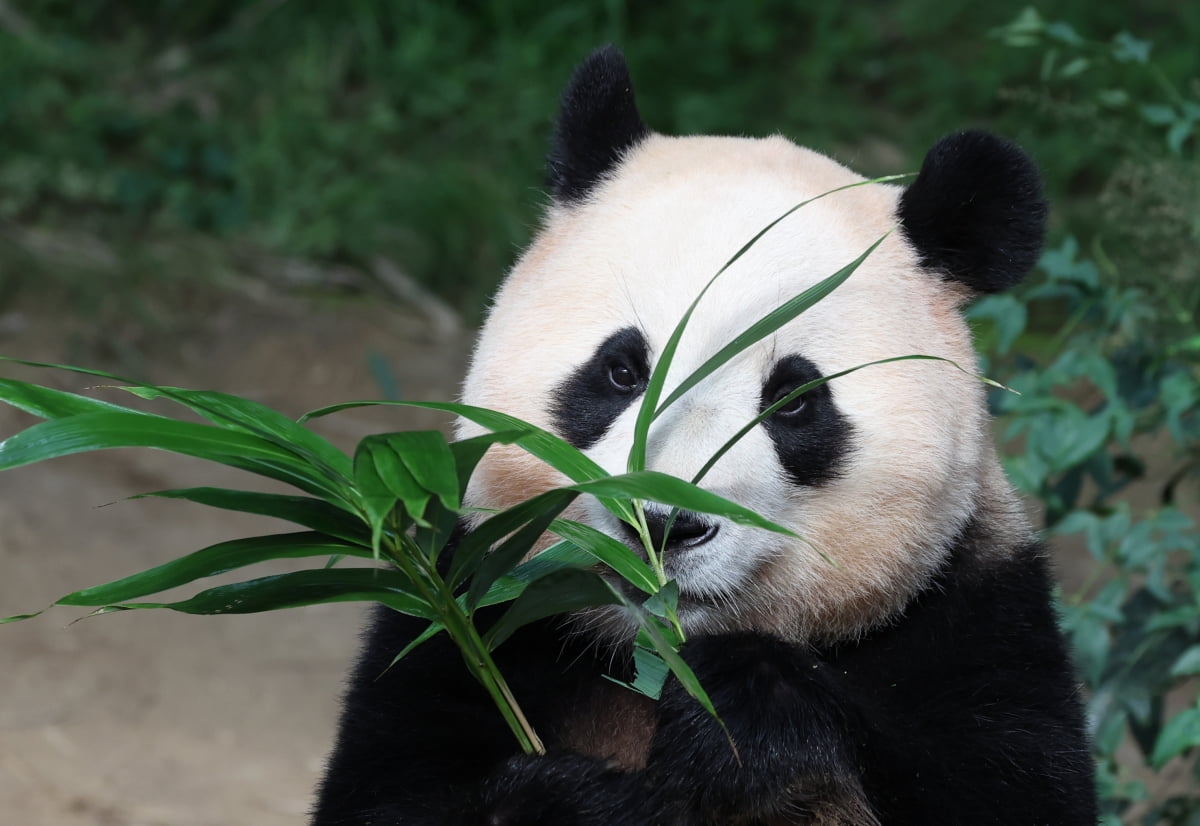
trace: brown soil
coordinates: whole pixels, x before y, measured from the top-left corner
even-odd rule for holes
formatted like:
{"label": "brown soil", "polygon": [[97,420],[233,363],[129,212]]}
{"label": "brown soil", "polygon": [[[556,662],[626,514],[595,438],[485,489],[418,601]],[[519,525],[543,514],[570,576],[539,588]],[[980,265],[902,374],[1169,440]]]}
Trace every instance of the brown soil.
{"label": "brown soil", "polygon": [[[196,617],[166,612],[129,612],[70,623],[84,611],[59,607],[33,619],[0,627],[0,823],[28,826],[293,826],[303,823],[334,729],[342,677],[357,647],[363,606],[342,604],[268,614],[227,617]],[[65,458],[0,474],[0,616],[40,610],[65,593],[139,570],[220,540],[287,529],[279,523],[170,501],[140,500],[97,507],[139,492],[204,484],[243,487],[254,480],[244,474],[147,450],[122,450]],[[273,298],[269,304],[241,296],[218,301],[212,313],[172,343],[172,352],[143,371],[151,382],[236,392],[293,415],[329,403],[382,395],[367,366],[370,353],[385,355],[405,398],[453,399],[468,349],[464,338],[437,334],[421,319],[362,303],[325,306]],[[24,307],[0,325],[0,353],[48,362],[65,360],[64,335],[50,308]],[[433,416],[379,408],[329,417],[318,428],[346,450],[365,433],[442,424]],[[0,374],[77,390],[96,383],[83,377],[2,365]],[[34,420],[7,408],[0,410],[0,439]]]}

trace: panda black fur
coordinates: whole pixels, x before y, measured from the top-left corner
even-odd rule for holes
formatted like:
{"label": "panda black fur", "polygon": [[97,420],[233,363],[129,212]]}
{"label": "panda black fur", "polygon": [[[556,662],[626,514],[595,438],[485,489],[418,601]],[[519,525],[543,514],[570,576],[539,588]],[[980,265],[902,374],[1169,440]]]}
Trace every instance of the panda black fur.
{"label": "panda black fur", "polygon": [[[681,615],[690,636],[683,653],[712,698],[737,748],[736,757],[719,726],[672,681],[656,705],[602,678],[628,676],[623,618],[605,610],[528,625],[496,651],[499,666],[549,751],[545,757],[523,757],[490,701],[442,637],[420,647],[389,671],[390,660],[425,624],[388,611],[378,612],[353,677],[313,826],[576,824],[580,826],[850,824],[1095,824],[1091,761],[1072,669],[1051,605],[1047,562],[995,460],[979,383],[944,363],[902,362],[869,368],[834,381],[759,427],[714,468],[705,485],[792,527],[839,564],[830,566],[807,546],[778,544],[779,538],[697,515],[672,533],[669,564],[681,587]],[[744,241],[793,203],[859,179],[836,163],[780,139],[670,138],[649,132],[638,114],[624,60],[611,46],[592,55],[577,71],[566,93],[548,170],[553,203],[546,224],[498,294],[465,382],[464,401],[505,410],[563,435],[614,473],[622,470],[636,400],[662,341],[699,288]],[[1020,280],[1037,259],[1046,213],[1036,169],[1017,147],[986,134],[969,132],[942,139],[906,191],[873,184],[828,196],[788,218],[726,273],[701,304],[667,383],[669,387],[763,313],[854,258],[895,223],[900,228],[830,297],[688,393],[653,432],[649,466],[688,477],[727,436],[764,407],[807,379],[884,357],[927,352],[971,364],[970,339],[959,309],[972,295],[1003,290]],[[471,482],[471,502],[501,508],[561,481],[519,450],[492,450]],[[622,537],[605,513],[582,504],[571,515]]]}

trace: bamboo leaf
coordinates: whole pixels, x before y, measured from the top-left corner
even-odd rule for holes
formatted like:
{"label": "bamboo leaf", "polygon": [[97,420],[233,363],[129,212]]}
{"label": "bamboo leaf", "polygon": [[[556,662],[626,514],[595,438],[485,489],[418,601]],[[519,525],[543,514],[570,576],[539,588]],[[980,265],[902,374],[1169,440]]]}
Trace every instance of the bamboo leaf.
{"label": "bamboo leaf", "polygon": [[567,491],[555,491],[564,495],[547,499],[544,506],[536,511],[530,519],[501,543],[483,557],[471,579],[467,594],[467,605],[469,610],[473,610],[494,582],[514,568],[530,552],[537,541],[547,530],[550,524],[575,497],[574,493]]}
{"label": "bamboo leaf", "polygon": [[580,569],[567,569],[551,573],[530,583],[525,590],[483,637],[490,651],[495,649],[521,627],[542,618],[567,613],[589,607],[610,604],[622,604],[623,600],[605,580],[595,573]]}
{"label": "bamboo leaf", "polygon": [[396,401],[355,401],[320,408],[305,414],[300,419],[304,421],[349,409],[367,406],[398,406],[437,410],[461,416],[496,433],[521,433],[515,441],[528,451],[572,479],[577,481],[596,478],[606,475],[603,469],[584,454],[560,438],[544,430],[510,415],[466,404],[434,402]]}
{"label": "bamboo leaf", "polygon": [[635,644],[632,653],[634,669],[634,680],[630,683],[618,680],[605,674],[606,678],[626,688],[656,700],[660,699],[662,690],[671,671],[667,664],[653,648]]}
{"label": "bamboo leaf", "polygon": [[695,309],[714,282],[772,229],[785,219],[808,204],[838,192],[866,185],[889,182],[912,176],[907,173],[860,181],[829,190],[795,205],[769,223],[741,247],[713,276],[705,285],[678,322],[653,369],[640,405],[634,431],[634,437],[628,460],[628,471],[633,472],[643,470],[645,466],[646,442],[652,421],[673,399],[659,406],[659,401],[664,383],[680,339]]}
{"label": "bamboo leaf", "polygon": [[459,514],[444,507],[439,500],[433,500],[424,513],[425,525],[416,524],[413,536],[415,543],[427,559],[436,562],[452,537],[459,524]]}
{"label": "bamboo leaf", "polygon": [[381,522],[391,511],[397,501],[402,502],[407,513],[416,520],[421,520],[431,494],[417,482],[399,454],[387,438],[388,434],[365,437],[356,448],[354,460],[355,482],[373,521]]}
{"label": "bamboo leaf", "polygon": [[74,592],[57,601],[59,605],[100,606],[120,602],[158,592],[249,565],[276,559],[295,558],[341,554],[370,558],[370,550],[313,532],[296,532],[235,540],[216,544],[163,564],[115,581]]}
{"label": "bamboo leaf", "polygon": [[369,545],[370,535],[362,520],[320,499],[308,497],[255,492],[209,487],[164,490],[130,497],[134,499],[150,497],[186,500],[217,508],[278,518],[306,527],[317,532],[360,545]]}
{"label": "bamboo leaf", "polygon": [[221,427],[233,428],[262,438],[298,456],[321,466],[331,478],[348,482],[352,472],[350,459],[328,441],[284,415],[260,403],[226,393],[141,384],[118,388],[146,399],[165,398],[187,407]]}
{"label": "bamboo leaf", "polygon": [[401,613],[432,620],[436,618],[436,612],[422,599],[411,592],[411,582],[401,573],[393,569],[367,568],[318,569],[280,574],[208,589],[188,599],[166,603],[143,602],[106,605],[104,610],[167,609],[185,613],[207,615],[256,613],[335,602],[358,601],[379,602]]}
{"label": "bamboo leaf", "polygon": [[0,400],[16,408],[45,419],[58,419],[81,414],[101,412],[117,412],[136,413],[140,412],[122,406],[17,380],[0,378]]}
{"label": "bamboo leaf", "polygon": [[593,557],[569,542],[560,541],[514,568],[507,574],[496,580],[480,600],[479,607],[483,607],[511,601],[519,597],[529,583],[550,574],[564,569],[585,568],[593,562]]}
{"label": "bamboo leaf", "polygon": [[[513,442],[575,482],[607,477],[607,472],[583,453],[556,435],[507,414],[469,405],[450,403],[398,401],[355,401],[324,407],[310,412],[301,417],[303,421],[354,408],[369,406],[397,406],[436,410],[458,415],[492,431],[505,434],[520,433]],[[628,503],[619,500],[601,499],[603,505],[624,521],[632,522],[634,517]]]}
{"label": "bamboo leaf", "polygon": [[753,324],[736,337],[687,377],[654,411],[652,418],[656,417],[694,386],[748,347],[775,332],[825,297],[845,281],[887,237],[887,233],[872,244],[868,249],[852,262],[783,304]]}
{"label": "bamboo leaf", "polygon": [[381,545],[385,521],[396,506],[398,498],[386,482],[381,478],[369,445],[361,441],[356,450],[354,461],[355,478],[354,482],[371,534],[371,545],[373,556],[377,561],[381,556]]}
{"label": "bamboo leaf", "polygon": [[442,433],[435,431],[409,431],[383,435],[382,439],[400,459],[418,485],[424,490],[436,496],[447,509],[456,511],[461,507],[455,457]]}
{"label": "bamboo leaf", "polygon": [[213,426],[124,411],[107,411],[80,414],[39,423],[0,442],[0,471],[70,454],[122,447],[148,447],[200,458],[231,466],[291,484],[305,492],[342,502],[341,492],[311,466],[273,444],[256,436]]}
{"label": "bamboo leaf", "polygon": [[40,616],[45,611],[38,611],[32,613],[8,616],[9,617],[0,617],[0,624],[13,623]]}
{"label": "bamboo leaf", "polygon": [[471,476],[486,452],[495,443],[510,444],[515,442],[529,431],[517,430],[507,430],[494,432],[450,443],[449,448],[453,454],[458,476],[458,490],[465,491]]}
{"label": "bamboo leaf", "polygon": [[701,705],[718,723],[725,732],[731,746],[736,754],[736,748],[724,723],[718,715],[712,702],[693,671],[680,655],[668,639],[665,626],[656,618],[647,614],[642,614],[640,628],[658,655],[666,664],[690,696],[697,700]]}
{"label": "bamboo leaf", "polygon": [[451,589],[457,589],[468,577],[476,574],[485,556],[494,545],[541,514],[551,511],[556,515],[577,495],[572,491],[554,489],[491,516],[473,529],[456,546],[446,582]]}
{"label": "bamboo leaf", "polygon": [[436,619],[429,624],[424,631],[408,643],[401,651],[396,654],[388,665],[379,676],[383,675],[414,650],[440,633],[445,630],[445,626]]}
{"label": "bamboo leaf", "polygon": [[834,379],[850,374],[867,367],[908,360],[926,360],[946,362],[961,370],[966,371],[954,362],[940,357],[924,355],[907,355],[887,358],[863,364],[816,379],[800,386],[769,406],[761,413],[743,427],[717,450],[691,480],[693,484],[698,484],[713,466],[742,438],[755,427],[796,398]]}
{"label": "bamboo leaf", "polygon": [[[0,356],[0,360],[42,368],[61,370],[105,379],[119,383],[116,388],[147,398],[166,398],[188,407],[220,424],[234,426],[252,435],[256,435],[299,457],[319,461],[332,479],[349,477],[349,459],[324,439],[272,409],[237,396],[207,391],[196,391],[152,385],[105,371]],[[126,407],[111,405],[119,410],[128,411]]]}
{"label": "bamboo leaf", "polygon": [[684,509],[723,516],[737,523],[748,525],[791,536],[797,536],[792,531],[771,521],[748,509],[685,481],[654,471],[640,471],[572,485],[568,489],[600,496],[633,498],[649,500]]}
{"label": "bamboo leaf", "polygon": [[655,593],[659,587],[653,571],[633,550],[618,540],[586,524],[570,520],[558,519],[550,525],[550,530],[559,536],[570,541],[595,559],[606,565],[631,584],[649,595]]}

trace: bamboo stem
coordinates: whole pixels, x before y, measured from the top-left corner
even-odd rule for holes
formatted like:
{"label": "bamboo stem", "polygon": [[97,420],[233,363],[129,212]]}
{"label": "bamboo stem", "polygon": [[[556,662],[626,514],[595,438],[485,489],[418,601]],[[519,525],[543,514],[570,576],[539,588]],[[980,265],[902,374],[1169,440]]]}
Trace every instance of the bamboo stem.
{"label": "bamboo stem", "polygon": [[399,547],[390,549],[392,558],[420,591],[422,597],[437,613],[448,634],[459,648],[469,671],[489,694],[523,750],[527,754],[545,754],[544,744],[532,727],[495,663],[471,618],[462,608],[441,576],[417,548],[409,546],[401,533]]}

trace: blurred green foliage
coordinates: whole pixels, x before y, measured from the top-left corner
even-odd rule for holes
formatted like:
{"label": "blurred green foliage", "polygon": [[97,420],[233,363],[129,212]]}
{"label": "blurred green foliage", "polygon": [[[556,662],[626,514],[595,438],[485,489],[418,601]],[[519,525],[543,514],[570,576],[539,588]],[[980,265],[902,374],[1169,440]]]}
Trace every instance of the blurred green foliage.
{"label": "blurred green foliage", "polygon": [[1200,764],[1194,758],[1200,739],[1200,536],[1195,519],[1200,461],[1200,278],[1200,85],[1194,75],[1175,77],[1154,61],[1154,44],[1124,31],[1107,40],[1090,40],[1071,25],[1028,9],[992,34],[999,41],[1039,56],[1040,93],[1030,101],[1062,115],[1064,123],[1091,122],[1110,157],[1098,169],[1107,176],[1093,205],[1081,204],[1073,230],[1090,236],[1085,248],[1071,234],[1043,255],[1038,275],[1014,294],[987,297],[970,308],[988,347],[987,370],[1021,392],[995,394],[1009,478],[1041,504],[1049,533],[1084,545],[1092,560],[1090,575],[1063,599],[1063,622],[1088,689],[1087,698],[1105,824],[1193,826],[1200,822]]}
{"label": "blurred green foliage", "polygon": [[[779,0],[748,4],[595,2],[553,5],[523,0],[502,3],[285,0],[9,0],[0,19],[0,221],[86,229],[112,239],[140,238],[146,232],[184,230],[235,238],[277,252],[362,264],[384,255],[473,315],[528,236],[542,203],[540,166],[561,87],[574,64],[603,41],[619,42],[628,54],[648,123],[662,132],[784,133],[873,175],[912,169],[937,136],[966,125],[985,125],[1023,141],[1044,165],[1056,205],[1095,227],[1095,202],[1112,178],[1111,149],[1095,127],[1108,113],[1069,89],[1049,94],[1037,76],[1039,55],[1014,51],[985,33],[1007,21],[1012,12],[962,0],[915,0],[894,4],[800,4]],[[1155,32],[1155,65],[1168,76],[1193,79],[1199,74],[1200,5],[1154,0],[1131,6],[1063,0],[1053,12],[1102,37],[1122,30]],[[1153,78],[1124,75],[1127,95],[1139,101],[1166,104]],[[1104,86],[1096,69],[1083,79]]]}

